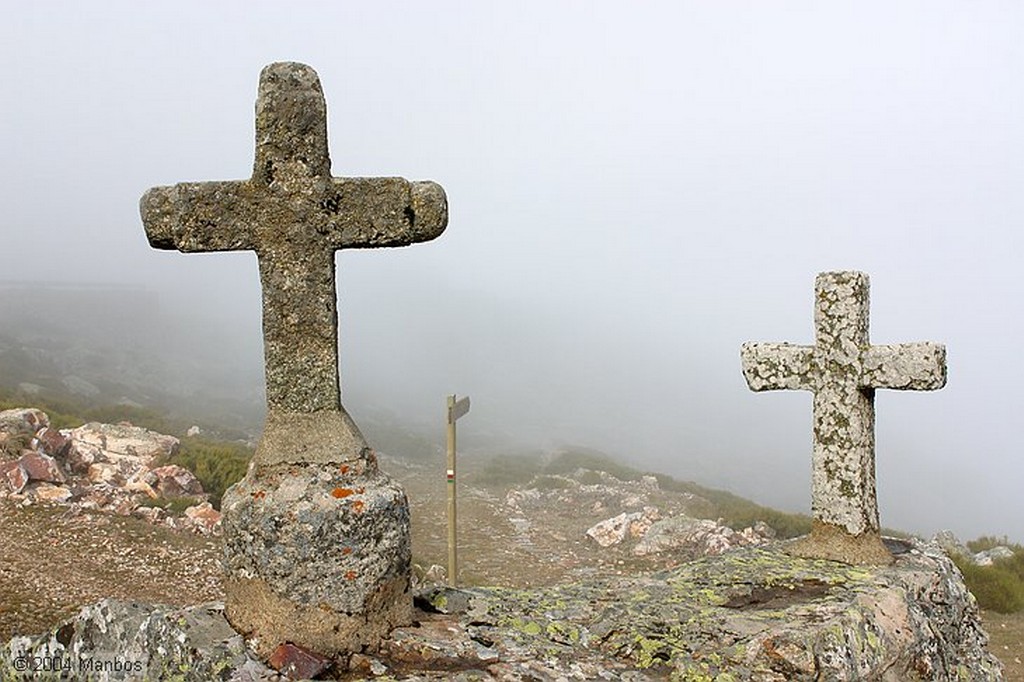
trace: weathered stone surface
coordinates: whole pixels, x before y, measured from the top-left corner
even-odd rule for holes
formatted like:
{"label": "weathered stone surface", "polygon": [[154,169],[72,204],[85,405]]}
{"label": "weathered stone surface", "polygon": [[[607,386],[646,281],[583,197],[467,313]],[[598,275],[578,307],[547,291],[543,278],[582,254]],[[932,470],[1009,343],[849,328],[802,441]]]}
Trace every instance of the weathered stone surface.
{"label": "weathered stone surface", "polygon": [[66,478],[55,459],[39,452],[31,451],[22,455],[18,460],[19,464],[30,480],[57,483],[65,482]]}
{"label": "weathered stone surface", "polygon": [[14,462],[12,466],[7,467],[5,473],[5,477],[13,493],[21,493],[31,480],[28,474],[19,462]]}
{"label": "weathered stone surface", "polygon": [[975,553],[962,543],[952,531],[948,530],[939,531],[931,541],[936,544],[951,558],[958,558],[979,566],[992,566],[996,561],[1014,558],[1015,553],[1012,548],[1000,545]]}
{"label": "weathered stone surface", "polygon": [[91,483],[96,484],[123,485],[125,482],[121,469],[117,465],[106,462],[97,462],[89,466],[86,476]]}
{"label": "weathered stone surface", "polygon": [[233,625],[248,636],[261,656],[268,656],[279,643],[289,641],[325,654],[373,648],[390,629],[411,619],[409,507],[403,489],[375,468],[311,464],[262,469],[259,478],[248,476],[227,491],[222,501],[227,576],[227,614]]}
{"label": "weathered stone surface", "polygon": [[[139,205],[151,246],[185,252],[236,250],[255,250],[258,258],[263,292],[263,321],[268,404],[271,414],[257,461],[332,462],[360,457],[365,446],[355,426],[340,409],[334,252],[340,249],[403,246],[437,237],[447,225],[447,202],[442,188],[433,182],[410,182],[400,178],[335,178],[330,175],[325,102],[319,80],[313,68],[293,62],[268,65],[261,74],[256,110],[256,154],[251,178],[245,181],[192,183],[149,189]],[[298,433],[314,433],[309,439],[295,439]]]}
{"label": "weathered stone surface", "polygon": [[953,532],[949,530],[938,531],[931,541],[936,544],[950,556],[959,556],[970,557],[972,554],[971,550],[967,548]]}
{"label": "weathered stone surface", "polygon": [[70,440],[58,430],[47,427],[39,431],[36,435],[36,446],[37,450],[53,458],[60,459],[65,456],[70,445]]}
{"label": "weathered stone surface", "polygon": [[[395,629],[374,655],[338,656],[334,669],[397,680],[659,680],[663,679],[780,682],[831,680],[1001,680],[1000,663],[985,650],[986,637],[979,624],[976,606],[952,563],[936,545],[919,543],[901,548],[892,566],[860,567],[790,556],[775,549],[745,548],[650,575],[594,579],[542,589],[432,587],[418,595],[417,625]],[[276,674],[253,659],[214,604],[185,609],[104,602],[85,608],[79,616],[40,637],[17,637],[0,650],[0,680],[47,679],[15,676],[12,660],[23,653],[79,658],[118,652],[124,661],[141,663],[149,679],[210,680],[269,680]]]}
{"label": "weathered stone surface", "polygon": [[1004,546],[997,546],[990,549],[975,553],[972,558],[975,564],[981,566],[992,566],[996,561],[1010,559],[1014,557],[1015,553],[1011,548]]}
{"label": "weathered stone surface", "polygon": [[[106,600],[83,608],[78,615],[41,637],[16,637],[0,650],[0,680],[52,680],[69,679],[97,682],[121,680],[179,680],[188,681],[231,680],[252,682],[279,679],[275,673],[255,661],[247,651],[242,637],[232,630],[222,615],[222,605],[215,603],[180,609]],[[47,663],[58,666],[58,671],[46,671],[43,666]],[[27,659],[36,669],[25,670],[21,667]]]}
{"label": "weathered stone surface", "polygon": [[892,345],[871,345],[868,338],[869,282],[867,275],[857,272],[829,272],[818,275],[815,286],[815,346],[799,346],[786,343],[745,343],[741,351],[743,373],[752,391],[787,389],[806,390],[814,392],[814,438],[812,512],[816,523],[808,540],[793,549],[809,556],[859,563],[885,562],[891,560],[880,540],[875,478],[874,389],[933,390],[944,387],[946,380],[945,346],[933,343],[915,343]]}
{"label": "weathered stone surface", "polygon": [[[223,501],[228,572],[227,613],[235,627],[253,637],[263,657],[285,640],[328,654],[371,646],[384,632],[410,617],[408,505],[400,488],[378,472],[370,448],[340,402],[335,254],[339,249],[402,246],[435,238],[447,227],[447,203],[443,189],[433,182],[410,182],[401,178],[333,178],[330,171],[324,95],[315,70],[300,63],[275,63],[262,70],[256,107],[256,152],[251,178],[243,181],[187,183],[149,189],[139,206],[151,246],[185,252],[251,250],[257,255],[263,294],[263,324],[268,410],[265,428],[246,478],[227,492]],[[298,509],[281,506],[284,500],[300,505]]]}

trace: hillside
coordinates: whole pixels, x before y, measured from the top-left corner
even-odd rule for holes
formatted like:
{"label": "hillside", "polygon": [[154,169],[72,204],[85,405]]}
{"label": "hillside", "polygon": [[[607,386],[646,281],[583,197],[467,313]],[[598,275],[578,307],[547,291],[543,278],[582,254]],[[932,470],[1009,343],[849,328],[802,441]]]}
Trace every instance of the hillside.
{"label": "hillside", "polygon": [[[76,612],[80,607],[106,597],[185,606],[222,597],[219,537],[207,538],[156,526],[139,519],[86,511],[71,514],[66,507],[41,505],[26,507],[1,499],[0,514],[0,637],[41,631]],[[493,483],[478,485],[482,472],[470,466],[461,489],[460,546],[462,584],[520,587],[553,585],[606,577],[640,575],[681,564],[685,551],[637,556],[635,539],[602,548],[586,535],[587,525],[622,509],[657,506],[665,515],[705,507],[710,502],[690,493],[674,493],[660,489],[649,479],[638,482],[622,481],[605,472],[585,471],[556,479],[549,474],[523,486]],[[423,569],[445,560],[444,481],[432,465],[384,457],[381,465],[405,485],[412,505],[414,559]],[[1019,663],[1024,647],[1024,615],[984,614],[992,641],[989,649],[1007,664],[1006,679],[1024,679],[1024,667]]]}

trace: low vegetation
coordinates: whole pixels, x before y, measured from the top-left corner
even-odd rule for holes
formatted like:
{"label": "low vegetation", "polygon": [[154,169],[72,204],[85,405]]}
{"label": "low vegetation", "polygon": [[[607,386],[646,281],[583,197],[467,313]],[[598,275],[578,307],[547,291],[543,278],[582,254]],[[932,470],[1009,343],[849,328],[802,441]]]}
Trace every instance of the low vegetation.
{"label": "low vegetation", "polygon": [[184,437],[181,441],[178,453],[169,459],[165,464],[176,464],[192,471],[200,481],[208,494],[212,505],[219,509],[222,496],[228,487],[242,478],[245,474],[253,452],[249,446],[240,443],[216,441],[198,437]]}
{"label": "low vegetation", "polygon": [[979,552],[1001,545],[1006,546],[1014,551],[1014,556],[1004,559],[996,559],[991,566],[978,566],[965,557],[953,556],[969,588],[983,609],[1003,614],[1009,614],[1024,611],[1024,546],[1010,543],[1004,538],[983,537],[967,543],[970,551]]}

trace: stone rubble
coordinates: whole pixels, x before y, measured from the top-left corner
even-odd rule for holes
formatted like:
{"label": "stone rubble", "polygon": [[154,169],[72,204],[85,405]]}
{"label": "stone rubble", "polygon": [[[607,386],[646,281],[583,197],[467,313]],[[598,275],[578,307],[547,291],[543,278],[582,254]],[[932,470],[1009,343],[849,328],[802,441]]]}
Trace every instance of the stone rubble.
{"label": "stone rubble", "polygon": [[[19,408],[0,412],[0,497],[25,505],[39,503],[67,505],[73,510],[88,509],[135,516],[173,528],[207,535],[221,532],[221,514],[208,503],[201,483],[191,471],[177,465],[154,466],[175,454],[179,446],[177,438],[127,424],[90,423],[74,429],[54,430],[46,413],[34,408]],[[183,516],[168,515],[163,509],[142,504],[148,500],[170,500],[176,498],[194,498],[197,504],[186,509]],[[19,451],[12,455],[10,446],[16,443]]]}

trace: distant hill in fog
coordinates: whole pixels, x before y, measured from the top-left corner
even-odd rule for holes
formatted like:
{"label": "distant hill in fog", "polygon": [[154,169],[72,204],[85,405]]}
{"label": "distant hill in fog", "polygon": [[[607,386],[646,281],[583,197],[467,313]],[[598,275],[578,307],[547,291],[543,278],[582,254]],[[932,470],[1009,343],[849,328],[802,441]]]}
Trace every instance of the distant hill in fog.
{"label": "distant hill in fog", "polygon": [[56,395],[69,394],[103,404],[124,403],[164,410],[250,432],[259,431],[264,409],[262,370],[236,352],[235,345],[252,341],[226,338],[222,325],[182,325],[183,317],[154,292],[140,287],[97,284],[92,285],[0,283],[0,389],[30,394],[39,391]]}

